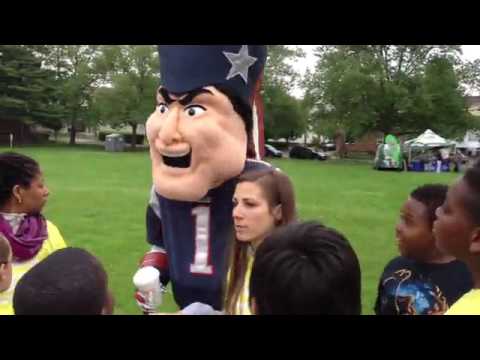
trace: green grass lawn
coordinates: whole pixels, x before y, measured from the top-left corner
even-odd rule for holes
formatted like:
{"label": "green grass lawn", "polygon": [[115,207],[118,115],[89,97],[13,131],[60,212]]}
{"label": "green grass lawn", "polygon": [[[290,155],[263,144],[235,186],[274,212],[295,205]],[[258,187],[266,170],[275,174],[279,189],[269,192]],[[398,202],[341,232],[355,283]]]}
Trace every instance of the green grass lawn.
{"label": "green grass lawn", "polygon": [[[132,277],[137,268],[138,262],[148,248],[145,238],[145,210],[151,184],[150,163],[148,152],[124,153],[107,153],[98,148],[54,146],[19,148],[15,150],[28,155],[39,161],[51,193],[45,212],[46,216],[59,227],[68,245],[86,248],[98,257],[105,265],[116,300],[116,314],[139,314],[133,298]],[[271,161],[291,177],[295,187],[299,212],[302,220],[319,220],[345,234],[353,245],[359,257],[362,270],[362,298],[364,314],[371,314],[376,294],[377,281],[387,261],[397,254],[394,236],[394,228],[400,206],[414,187],[427,183],[450,183],[456,178],[455,174],[375,172],[367,162],[343,161],[320,162],[282,159]],[[170,294],[166,295],[163,310],[167,312],[177,309]]]}

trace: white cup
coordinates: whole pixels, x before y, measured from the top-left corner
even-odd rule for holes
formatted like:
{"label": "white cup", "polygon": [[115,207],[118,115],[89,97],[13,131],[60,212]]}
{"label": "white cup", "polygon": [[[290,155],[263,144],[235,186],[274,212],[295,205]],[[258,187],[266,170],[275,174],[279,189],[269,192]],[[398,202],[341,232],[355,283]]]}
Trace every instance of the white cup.
{"label": "white cup", "polygon": [[145,298],[149,307],[156,309],[161,305],[163,293],[162,288],[160,282],[160,274],[159,270],[151,266],[147,266],[142,268],[137,271],[133,278],[133,283],[136,288]]}

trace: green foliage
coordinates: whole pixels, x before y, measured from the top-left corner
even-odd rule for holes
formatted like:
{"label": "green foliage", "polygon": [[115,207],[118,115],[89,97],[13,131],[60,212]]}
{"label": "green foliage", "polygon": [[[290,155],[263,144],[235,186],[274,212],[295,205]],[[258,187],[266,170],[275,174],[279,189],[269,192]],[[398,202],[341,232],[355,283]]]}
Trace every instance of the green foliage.
{"label": "green foliage", "polygon": [[[121,46],[103,46],[102,51],[102,61],[105,65],[106,73],[110,86],[97,89],[94,98],[94,114],[101,122],[113,126],[128,125],[132,126],[134,137],[136,136],[136,125],[144,123],[155,107],[155,93],[158,86],[158,59],[156,50],[154,46],[147,46],[123,45]],[[136,144],[135,140],[132,145]]]}
{"label": "green foliage", "polygon": [[265,110],[265,131],[266,139],[272,138],[274,139],[283,138],[290,139],[298,137],[303,134],[306,129],[306,122],[305,122],[307,115],[304,110],[300,101],[290,95],[283,89],[281,87],[275,86],[269,87],[268,84],[265,88],[264,98]]}
{"label": "green foliage", "polygon": [[95,126],[96,118],[92,116],[92,96],[96,87],[105,79],[105,65],[100,58],[100,47],[97,45],[45,45],[40,51],[44,64],[55,73],[55,83],[57,90],[55,98],[56,103],[63,109],[64,120],[64,124],[68,126],[70,131],[70,144],[75,144],[77,129],[83,126]]}
{"label": "green foliage", "polygon": [[58,130],[61,126],[61,109],[57,107],[54,100],[55,90],[55,84],[54,73],[50,70],[43,68],[41,59],[37,56],[33,46],[13,45],[0,45],[0,117],[12,119],[25,120],[31,122],[35,122],[47,127]]}
{"label": "green foliage", "polygon": [[453,136],[470,128],[469,117],[457,74],[459,61],[458,54],[460,46],[428,45],[343,45],[317,48],[318,63],[314,72],[308,75],[305,82],[306,90],[305,102],[311,108],[309,121],[313,129],[330,133],[341,127],[350,135],[357,137],[371,131],[378,131],[386,133],[401,133],[422,131],[429,127],[445,136]]}
{"label": "green foliage", "polygon": [[289,93],[295,86],[299,84],[300,76],[293,68],[292,63],[304,55],[303,51],[297,47],[288,47],[284,45],[268,45],[268,56],[265,71],[263,94],[263,98],[265,106],[265,131],[266,139],[273,138],[284,138],[289,139],[297,137],[305,133],[307,116],[303,103],[292,96]]}

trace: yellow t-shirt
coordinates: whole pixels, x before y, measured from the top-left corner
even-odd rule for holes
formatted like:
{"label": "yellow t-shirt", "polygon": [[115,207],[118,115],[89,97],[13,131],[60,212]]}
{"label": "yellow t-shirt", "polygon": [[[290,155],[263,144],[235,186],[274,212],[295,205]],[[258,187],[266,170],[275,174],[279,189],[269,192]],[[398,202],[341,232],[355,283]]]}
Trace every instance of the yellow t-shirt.
{"label": "yellow t-shirt", "polygon": [[35,265],[57,250],[61,249],[66,247],[66,243],[58,229],[54,224],[47,220],[47,229],[48,237],[44,242],[38,254],[33,258],[29,260],[21,262],[13,262],[12,267],[12,283],[8,290],[0,293],[0,315],[14,315],[13,306],[13,294],[16,285],[23,275]]}
{"label": "yellow t-shirt", "polygon": [[474,289],[464,295],[456,302],[455,302],[445,314],[446,315],[480,315],[480,289]]}
{"label": "yellow t-shirt", "polygon": [[235,313],[232,315],[252,315],[249,304],[249,286],[251,273],[253,265],[254,255],[250,254],[248,258],[244,283],[242,291],[235,306]]}

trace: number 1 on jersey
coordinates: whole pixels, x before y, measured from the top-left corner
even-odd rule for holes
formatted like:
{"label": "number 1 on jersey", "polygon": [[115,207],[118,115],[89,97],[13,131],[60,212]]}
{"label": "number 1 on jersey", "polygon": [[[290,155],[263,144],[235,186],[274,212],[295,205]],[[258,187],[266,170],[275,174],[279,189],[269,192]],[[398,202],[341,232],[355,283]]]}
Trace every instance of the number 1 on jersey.
{"label": "number 1 on jersey", "polygon": [[209,264],[210,258],[210,208],[206,206],[198,206],[192,209],[192,214],[195,218],[195,246],[194,263],[190,264],[190,272],[194,274],[209,275],[213,275],[213,267]]}

